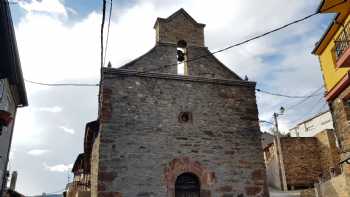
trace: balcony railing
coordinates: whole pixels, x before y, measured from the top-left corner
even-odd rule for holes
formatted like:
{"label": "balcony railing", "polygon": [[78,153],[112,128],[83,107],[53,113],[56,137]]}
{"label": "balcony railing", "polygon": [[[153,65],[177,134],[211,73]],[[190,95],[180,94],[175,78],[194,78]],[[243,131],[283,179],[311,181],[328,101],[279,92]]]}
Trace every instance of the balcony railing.
{"label": "balcony railing", "polygon": [[343,29],[339,36],[335,41],[335,54],[336,60],[339,60],[341,57],[346,51],[350,46],[350,23],[349,23],[344,26],[343,24]]}

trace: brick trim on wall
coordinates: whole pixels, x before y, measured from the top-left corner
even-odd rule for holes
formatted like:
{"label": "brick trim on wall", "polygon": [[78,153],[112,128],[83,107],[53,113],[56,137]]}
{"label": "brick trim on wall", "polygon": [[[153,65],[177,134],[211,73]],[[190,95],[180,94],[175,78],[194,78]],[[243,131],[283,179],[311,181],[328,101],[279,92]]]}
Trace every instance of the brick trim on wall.
{"label": "brick trim on wall", "polygon": [[181,158],[176,158],[171,161],[167,166],[164,171],[164,178],[167,189],[168,197],[174,197],[175,195],[175,183],[178,176],[184,173],[192,173],[196,175],[199,179],[200,181],[201,196],[210,197],[210,186],[212,186],[216,181],[215,173],[210,171],[205,167],[201,165],[198,161],[195,161],[187,157],[179,157]]}

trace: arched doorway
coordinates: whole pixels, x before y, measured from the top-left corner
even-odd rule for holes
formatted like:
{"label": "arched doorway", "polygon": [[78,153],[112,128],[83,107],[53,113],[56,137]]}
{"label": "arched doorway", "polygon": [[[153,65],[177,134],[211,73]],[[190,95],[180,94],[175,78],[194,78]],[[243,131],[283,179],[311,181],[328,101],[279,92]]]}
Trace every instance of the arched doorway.
{"label": "arched doorway", "polygon": [[175,185],[175,197],[200,197],[200,182],[197,176],[191,173],[183,173],[177,177]]}

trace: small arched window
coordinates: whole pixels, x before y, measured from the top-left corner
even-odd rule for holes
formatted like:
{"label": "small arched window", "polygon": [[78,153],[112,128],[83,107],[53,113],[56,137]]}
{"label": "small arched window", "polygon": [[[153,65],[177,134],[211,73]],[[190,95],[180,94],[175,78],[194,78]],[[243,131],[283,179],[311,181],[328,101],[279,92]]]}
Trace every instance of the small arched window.
{"label": "small arched window", "polygon": [[187,58],[187,53],[186,49],[187,45],[186,41],[182,40],[179,40],[177,43],[177,51],[176,55],[177,59],[177,74],[182,75],[188,75],[188,71],[186,62]]}
{"label": "small arched window", "polygon": [[183,173],[177,177],[175,185],[175,197],[200,197],[200,182],[197,176],[191,173]]}

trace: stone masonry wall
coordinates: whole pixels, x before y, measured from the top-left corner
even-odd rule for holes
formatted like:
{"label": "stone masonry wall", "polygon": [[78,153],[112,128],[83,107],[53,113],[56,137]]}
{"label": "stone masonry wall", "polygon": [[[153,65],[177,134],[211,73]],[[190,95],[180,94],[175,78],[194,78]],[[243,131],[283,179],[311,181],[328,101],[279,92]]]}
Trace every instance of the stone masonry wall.
{"label": "stone masonry wall", "polygon": [[345,175],[340,175],[336,177],[335,177],[328,181],[321,184],[319,188],[320,188],[318,192],[319,192],[319,197],[350,197],[350,187],[349,183],[350,179]]}
{"label": "stone masonry wall", "polygon": [[156,41],[159,43],[169,43],[176,44],[180,40],[185,40],[188,46],[192,46],[203,47],[204,45],[204,25],[199,24],[189,17],[188,14],[180,10],[172,16],[170,16],[172,20],[166,19],[158,19],[155,27],[156,31]]}
{"label": "stone masonry wall", "polygon": [[[177,74],[177,68],[176,49],[176,45],[166,44],[159,44],[152,49],[147,53],[140,57],[121,67],[121,69],[125,69],[141,71],[156,72],[173,74]],[[211,78],[226,79],[235,79],[239,80],[241,78],[233,72],[227,68],[218,60],[214,56],[210,55],[210,53],[206,47],[188,47],[187,52],[188,58],[191,59],[202,56],[203,57],[195,61],[191,61],[186,63],[188,68],[188,75],[193,76],[198,76]]]}
{"label": "stone masonry wall", "polygon": [[188,62],[188,71],[189,75],[195,76],[199,76],[211,78],[230,79],[235,79],[239,80],[240,78],[239,76],[230,70],[212,55],[210,55],[210,51],[205,47],[189,47],[187,50],[187,54],[189,59],[194,59],[198,57],[203,57],[205,58],[200,58],[195,61]]}
{"label": "stone masonry wall", "polygon": [[280,171],[279,160],[278,162],[277,152],[275,144],[274,144],[269,147],[270,150],[269,151],[271,155],[269,159],[265,161],[266,167],[266,173],[267,177],[268,185],[275,188],[282,189],[282,187]]}
{"label": "stone masonry wall", "polygon": [[99,153],[100,139],[100,135],[98,135],[94,142],[91,155],[91,192],[91,196],[97,196],[99,188],[98,184],[99,166],[100,161],[99,158]]}
{"label": "stone masonry wall", "polygon": [[[173,196],[176,177],[185,172],[190,172],[198,176],[201,183],[201,197],[246,197],[250,196],[261,197],[267,196],[265,169],[261,145],[254,86],[251,82],[237,81],[231,84],[223,81],[176,76],[168,76],[146,75],[118,74],[118,70],[109,69],[104,72],[103,84],[104,98],[103,103],[100,136],[98,182],[98,195],[94,192],[92,196],[156,197]],[[180,112],[188,112],[192,115],[188,122],[179,121]]]}
{"label": "stone masonry wall", "polygon": [[340,161],[340,156],[338,150],[336,146],[336,140],[335,135],[333,130],[326,130],[319,133],[315,136],[318,141],[318,143],[320,154],[320,160],[322,171],[322,176],[323,180],[328,180],[331,178],[332,168],[339,174],[340,170],[337,165]]}
{"label": "stone masonry wall", "polygon": [[300,193],[300,197],[316,197],[315,189],[313,188],[309,189],[306,189],[301,191]]}
{"label": "stone masonry wall", "polygon": [[[335,129],[341,148],[341,156],[340,154],[341,160],[348,158],[349,156],[350,158],[350,126],[349,122],[350,118],[350,108],[346,103],[346,98],[349,98],[350,92],[350,86],[341,92],[339,96],[330,103],[332,113],[334,122],[335,124]],[[344,168],[345,173],[350,174],[350,169],[349,165],[343,165],[343,170]]]}
{"label": "stone masonry wall", "polygon": [[320,164],[320,159],[318,146],[318,142],[316,138],[305,138],[297,137],[293,138],[285,137],[281,139],[281,146],[283,157],[283,162],[284,162],[287,185],[291,186],[300,187],[312,187],[315,182],[318,182],[318,179],[322,171]]}
{"label": "stone masonry wall", "polygon": [[[142,71],[147,71],[165,73],[170,73],[175,74],[177,73],[177,69],[176,65],[177,63],[176,52],[176,45],[172,44],[160,44],[151,49],[150,51],[138,58],[128,63],[121,67],[121,68],[126,69]],[[173,65],[171,66],[163,66],[165,65]]]}

